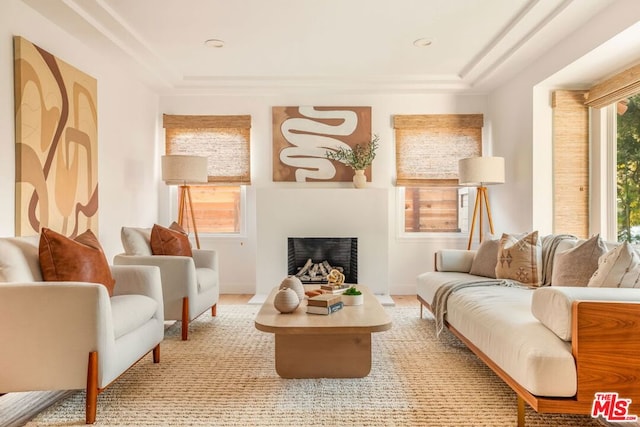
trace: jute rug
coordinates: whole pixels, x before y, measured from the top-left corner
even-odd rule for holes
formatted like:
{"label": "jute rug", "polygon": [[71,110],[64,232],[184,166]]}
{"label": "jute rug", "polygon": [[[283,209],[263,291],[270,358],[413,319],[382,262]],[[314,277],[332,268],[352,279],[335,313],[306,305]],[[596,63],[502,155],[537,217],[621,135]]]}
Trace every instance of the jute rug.
{"label": "jute rug", "polygon": [[[394,323],[392,330],[373,335],[373,363],[371,375],[361,379],[332,379],[286,380],[276,375],[273,359],[273,335],[255,330],[254,319],[259,307],[252,305],[221,305],[216,319],[205,313],[192,324],[188,342],[180,341],[179,324],[168,328],[161,352],[161,363],[154,366],[149,355],[98,396],[97,426],[514,426],[516,421],[516,395],[448,331],[437,340],[433,319],[420,317],[418,308],[388,307]],[[27,426],[61,426],[84,425],[84,392],[77,392],[37,415]],[[587,416],[540,415],[528,409],[526,420],[528,426],[602,426],[599,422]],[[327,363],[340,363],[340,360],[327,360]]]}

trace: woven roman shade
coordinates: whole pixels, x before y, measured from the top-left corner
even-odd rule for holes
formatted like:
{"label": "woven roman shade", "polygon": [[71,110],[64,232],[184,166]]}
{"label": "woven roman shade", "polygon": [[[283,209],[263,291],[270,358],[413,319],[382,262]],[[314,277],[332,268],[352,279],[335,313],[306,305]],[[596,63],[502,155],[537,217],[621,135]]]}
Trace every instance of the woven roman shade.
{"label": "woven roman shade", "polygon": [[250,138],[251,116],[247,115],[215,116],[163,115],[163,121],[166,137],[166,154],[171,155],[178,154],[204,156],[208,158],[208,183],[246,185],[251,184],[250,165]]}
{"label": "woven roman shade", "polygon": [[482,136],[483,114],[461,114],[459,115],[396,115],[393,122],[395,131],[396,147],[396,186],[458,186],[458,160],[482,155]]}
{"label": "woven roman shade", "polygon": [[553,121],[553,229],[555,233],[568,233],[583,238],[587,238],[589,234],[589,115],[588,107],[584,103],[585,91],[557,90],[552,93]]}
{"label": "woven roman shade", "polygon": [[621,100],[627,98],[640,92],[640,63],[592,87],[587,94],[585,104],[590,107],[597,108],[602,108]]}

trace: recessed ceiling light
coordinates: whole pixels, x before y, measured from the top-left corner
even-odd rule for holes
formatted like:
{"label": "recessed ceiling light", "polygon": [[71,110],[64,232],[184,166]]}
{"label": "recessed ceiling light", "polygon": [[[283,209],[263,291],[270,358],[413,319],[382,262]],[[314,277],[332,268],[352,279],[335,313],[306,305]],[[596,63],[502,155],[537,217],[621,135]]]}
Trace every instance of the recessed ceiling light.
{"label": "recessed ceiling light", "polygon": [[432,43],[433,42],[429,39],[425,38],[420,38],[418,39],[417,39],[413,42],[414,46],[419,47],[426,47],[431,45]]}
{"label": "recessed ceiling light", "polygon": [[204,43],[207,47],[222,48],[224,45],[224,41],[219,39],[209,39],[204,42]]}

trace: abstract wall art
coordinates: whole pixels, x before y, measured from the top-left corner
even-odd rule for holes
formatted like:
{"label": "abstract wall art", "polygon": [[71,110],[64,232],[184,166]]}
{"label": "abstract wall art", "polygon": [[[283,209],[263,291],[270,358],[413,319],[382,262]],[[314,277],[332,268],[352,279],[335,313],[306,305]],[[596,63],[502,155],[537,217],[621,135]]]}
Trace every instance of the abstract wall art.
{"label": "abstract wall art", "polygon": [[14,40],[14,69],[16,160],[16,185],[15,230],[17,236],[37,235],[42,227],[50,228],[72,238],[90,228],[98,236],[98,210],[97,81],[22,37],[16,36]]}
{"label": "abstract wall art", "polygon": [[[371,139],[371,107],[328,107],[292,106],[290,107],[272,107],[273,129],[273,181],[311,182],[316,181],[329,181],[352,182],[354,172],[351,168],[337,161],[325,158],[327,150],[353,147],[357,144],[368,143]],[[370,177],[370,170],[365,172]]]}

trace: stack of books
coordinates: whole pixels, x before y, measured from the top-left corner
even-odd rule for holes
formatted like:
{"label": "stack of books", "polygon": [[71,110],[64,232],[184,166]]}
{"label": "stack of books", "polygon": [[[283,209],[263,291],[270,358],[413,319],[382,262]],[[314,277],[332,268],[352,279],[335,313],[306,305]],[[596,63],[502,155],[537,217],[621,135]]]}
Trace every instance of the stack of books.
{"label": "stack of books", "polygon": [[313,314],[317,314],[328,315],[343,308],[344,305],[341,299],[341,296],[327,293],[328,294],[322,294],[312,297],[308,299],[307,309],[307,313]]}
{"label": "stack of books", "polygon": [[350,287],[350,285],[344,284],[323,284],[320,288],[323,293],[327,293],[340,294]]}

